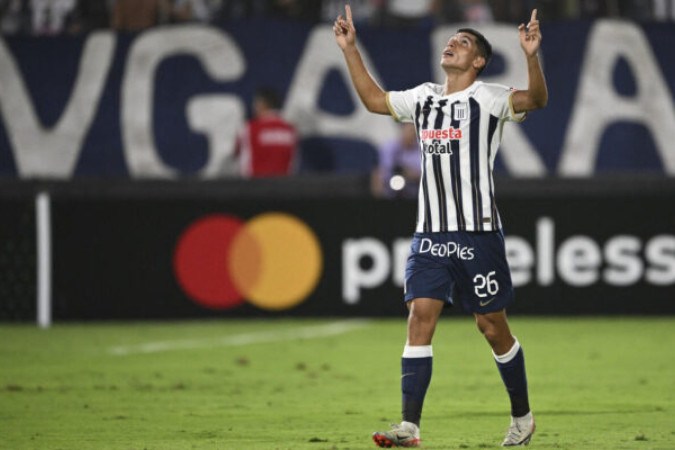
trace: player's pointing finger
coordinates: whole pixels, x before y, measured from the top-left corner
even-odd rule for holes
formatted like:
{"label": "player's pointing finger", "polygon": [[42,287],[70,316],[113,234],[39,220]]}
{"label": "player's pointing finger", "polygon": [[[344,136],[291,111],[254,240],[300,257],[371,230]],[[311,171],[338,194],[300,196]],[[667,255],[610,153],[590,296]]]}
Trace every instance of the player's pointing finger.
{"label": "player's pointing finger", "polygon": [[351,24],[352,24],[352,14],[350,5],[346,4],[348,5],[345,5],[346,17],[348,23]]}
{"label": "player's pointing finger", "polygon": [[531,17],[530,21],[533,22],[537,20],[537,9],[533,9],[531,16]]}

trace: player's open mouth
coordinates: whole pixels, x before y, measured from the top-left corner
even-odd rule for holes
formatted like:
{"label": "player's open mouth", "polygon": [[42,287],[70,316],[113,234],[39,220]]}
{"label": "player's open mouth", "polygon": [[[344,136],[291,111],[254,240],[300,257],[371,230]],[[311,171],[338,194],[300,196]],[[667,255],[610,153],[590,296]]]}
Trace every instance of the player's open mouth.
{"label": "player's open mouth", "polygon": [[446,51],[442,54],[445,56],[454,56],[454,53],[450,51]]}

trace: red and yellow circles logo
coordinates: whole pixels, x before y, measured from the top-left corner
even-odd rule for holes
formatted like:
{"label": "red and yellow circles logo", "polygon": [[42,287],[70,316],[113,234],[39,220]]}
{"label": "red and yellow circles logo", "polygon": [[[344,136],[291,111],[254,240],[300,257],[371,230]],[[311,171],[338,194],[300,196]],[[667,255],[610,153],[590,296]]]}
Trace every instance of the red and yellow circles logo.
{"label": "red and yellow circles logo", "polygon": [[235,216],[220,214],[208,215],[192,223],[180,236],[174,254],[174,270],[181,288],[194,301],[204,306],[215,309],[228,309],[241,305],[246,301],[262,309],[278,311],[291,308],[301,303],[314,291],[322,272],[323,259],[320,244],[314,232],[303,222],[294,216],[283,213],[264,213],[245,221]]}

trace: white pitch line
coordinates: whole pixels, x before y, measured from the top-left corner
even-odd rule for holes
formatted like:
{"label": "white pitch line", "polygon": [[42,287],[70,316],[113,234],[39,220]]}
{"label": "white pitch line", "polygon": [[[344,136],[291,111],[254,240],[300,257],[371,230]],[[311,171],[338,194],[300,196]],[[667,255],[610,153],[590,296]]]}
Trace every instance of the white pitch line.
{"label": "white pitch line", "polygon": [[308,326],[284,330],[266,331],[239,334],[221,338],[199,339],[191,339],[149,342],[136,345],[111,347],[107,350],[110,354],[121,356],[135,354],[144,354],[178,350],[223,347],[235,347],[261,343],[288,341],[303,339],[313,339],[339,335],[366,326],[370,321],[363,319],[352,319],[321,325]]}

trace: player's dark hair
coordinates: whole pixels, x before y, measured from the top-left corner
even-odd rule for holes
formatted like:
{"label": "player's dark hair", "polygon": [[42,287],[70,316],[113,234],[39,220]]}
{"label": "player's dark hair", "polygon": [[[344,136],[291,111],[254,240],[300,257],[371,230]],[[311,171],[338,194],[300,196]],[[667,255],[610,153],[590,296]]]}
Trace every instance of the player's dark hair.
{"label": "player's dark hair", "polygon": [[281,106],[281,97],[275,89],[268,87],[258,87],[255,92],[255,97],[263,100],[270,108],[275,109],[279,109]]}
{"label": "player's dark hair", "polygon": [[474,29],[470,28],[462,28],[457,31],[457,33],[462,32],[470,34],[475,37],[480,56],[482,56],[486,61],[483,67],[479,69],[478,74],[482,72],[489,63],[492,57],[492,46],[483,34]]}

